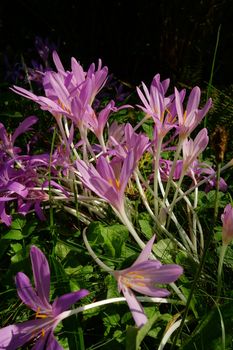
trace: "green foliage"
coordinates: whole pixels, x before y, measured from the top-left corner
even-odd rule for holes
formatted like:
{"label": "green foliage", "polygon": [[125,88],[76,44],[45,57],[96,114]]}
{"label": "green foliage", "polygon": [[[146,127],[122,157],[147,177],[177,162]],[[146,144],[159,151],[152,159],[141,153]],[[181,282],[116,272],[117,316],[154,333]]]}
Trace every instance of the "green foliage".
{"label": "green foliage", "polygon": [[217,350],[221,350],[223,349],[228,350],[232,349],[233,335],[232,336],[233,313],[233,306],[232,302],[226,304],[221,306],[215,307],[211,310],[201,319],[198,325],[195,329],[182,348],[184,350],[200,349],[201,350],[210,349]]}

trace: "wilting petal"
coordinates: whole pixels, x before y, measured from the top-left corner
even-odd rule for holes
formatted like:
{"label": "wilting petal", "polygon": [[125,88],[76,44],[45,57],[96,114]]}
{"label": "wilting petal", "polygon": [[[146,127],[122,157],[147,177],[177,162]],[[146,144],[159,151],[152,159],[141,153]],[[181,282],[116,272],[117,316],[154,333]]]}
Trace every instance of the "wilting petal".
{"label": "wilting petal", "polygon": [[147,323],[148,320],[141,305],[136,298],[134,294],[130,289],[125,286],[124,286],[122,290],[124,297],[125,297],[128,304],[130,310],[137,326],[138,327],[140,327]]}
{"label": "wilting petal", "polygon": [[81,289],[81,290],[63,295],[60,297],[56,298],[52,306],[53,310],[53,315],[56,316],[64,311],[65,311],[72,305],[76,302],[84,297],[89,294],[89,291],[85,290],[86,289]]}
{"label": "wilting petal", "polygon": [[30,254],[33,272],[35,286],[39,297],[48,308],[50,307],[49,301],[50,283],[50,271],[47,259],[46,258],[42,252],[37,247],[33,246],[30,251]]}

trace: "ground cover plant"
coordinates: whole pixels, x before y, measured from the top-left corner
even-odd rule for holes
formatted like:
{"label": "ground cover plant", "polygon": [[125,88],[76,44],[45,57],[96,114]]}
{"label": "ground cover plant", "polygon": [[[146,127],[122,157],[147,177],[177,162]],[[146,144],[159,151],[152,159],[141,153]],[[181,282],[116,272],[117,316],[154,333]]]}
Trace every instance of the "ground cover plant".
{"label": "ground cover plant", "polygon": [[[65,69],[57,52],[53,51],[53,66],[37,67],[29,73],[30,79],[39,82],[35,92],[27,86],[12,85],[10,93],[24,105],[26,99],[30,101],[26,108],[31,113],[23,116],[10,131],[4,123],[0,123],[0,170],[1,270],[0,349],[108,349],[110,345],[114,349],[232,349],[232,265],[233,211],[231,193],[232,159],[224,160],[228,135],[224,127],[217,127],[212,137],[214,152],[210,150],[208,131],[202,124],[213,106],[212,98],[202,101],[200,88],[196,86],[189,90],[172,87],[168,78],[164,80],[156,73],[149,87],[142,83],[131,96],[112,76],[109,80],[107,67],[99,60],[98,65],[92,64],[86,71],[73,56],[70,69]],[[113,91],[116,100],[111,99]]]}

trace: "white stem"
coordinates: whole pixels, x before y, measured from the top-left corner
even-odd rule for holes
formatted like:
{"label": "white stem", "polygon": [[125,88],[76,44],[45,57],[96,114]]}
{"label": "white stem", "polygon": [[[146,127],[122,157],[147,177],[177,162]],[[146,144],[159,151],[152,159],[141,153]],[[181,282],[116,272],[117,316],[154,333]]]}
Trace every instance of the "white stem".
{"label": "white stem", "polygon": [[146,116],[134,127],[134,131],[136,131],[144,122],[150,118],[150,116],[146,114]]}
{"label": "white stem", "polygon": [[[187,235],[185,231],[180,224],[177,219],[174,213],[172,211],[171,216],[171,218],[175,224],[177,228],[181,239],[185,247],[185,250],[190,250],[189,247],[192,249],[192,243],[188,236]],[[165,193],[163,185],[161,179],[160,175],[158,179],[159,181],[160,190],[162,194],[162,196],[165,196]],[[166,207],[169,207],[170,205],[168,199],[166,199],[164,205],[166,205]],[[173,185],[173,180],[172,183]]]}
{"label": "white stem", "polygon": [[[184,168],[183,168],[181,173],[179,181],[177,185],[177,187],[175,191],[175,193],[173,197],[173,199],[169,207],[167,207],[168,211],[168,216],[167,225],[167,229],[169,226],[171,217],[174,207],[176,203],[177,195],[178,197],[179,190],[181,187],[182,182],[186,171],[185,170]],[[172,179],[171,178],[170,184],[172,183]],[[165,194],[166,196],[166,193]]]}
{"label": "white stem", "polygon": [[156,150],[154,150],[154,208],[155,216],[158,216],[158,176],[160,175],[159,172],[159,162],[162,145],[163,137],[158,137],[157,146]]}
{"label": "white stem", "polygon": [[182,139],[179,139],[178,146],[177,144],[176,152],[174,156],[174,159],[172,164],[171,171],[170,171],[167,183],[164,197],[163,202],[164,204],[166,200],[167,199],[171,184],[171,182],[173,178],[173,176],[175,169],[178,158],[182,147],[183,141]]}
{"label": "white stem", "polygon": [[101,134],[98,138],[99,141],[102,148],[103,153],[107,153],[107,151],[105,143],[103,136],[103,133],[101,133]]}
{"label": "white stem", "polygon": [[[59,321],[60,321],[72,315],[77,314],[81,312],[105,305],[113,303],[124,302],[127,300],[123,297],[115,297],[117,298],[112,298],[103,300],[96,302],[83,306],[76,308],[77,309],[62,312],[59,316]],[[163,298],[159,298],[141,297],[137,297],[138,300],[142,302],[149,302],[162,303],[181,304],[183,305],[183,303],[176,300],[169,299]]]}
{"label": "white stem", "polygon": [[[126,211],[123,211],[120,213],[116,211],[115,211],[118,216],[128,229],[142,250],[145,246],[145,243],[141,240],[134,228],[132,224],[128,218],[125,212]],[[170,283],[171,288],[175,291],[178,296],[182,301],[186,302],[186,299],[182,292],[179,289],[175,284],[176,283]],[[152,252],[150,255],[151,260],[152,259],[157,260],[154,254]]]}
{"label": "white stem", "polygon": [[94,260],[101,268],[107,272],[111,273],[114,271],[110,268],[100,260],[94,252],[89,244],[89,243],[86,236],[86,232],[87,226],[85,229],[84,227],[83,234],[83,239],[86,247],[89,253]]}
{"label": "white stem", "polygon": [[137,171],[138,170],[134,171],[134,176],[136,183],[137,186],[143,202],[148,212],[153,220],[157,219],[156,218],[147,200],[147,198],[143,189],[141,185]]}
{"label": "white stem", "polygon": [[[207,177],[199,182],[195,185],[190,188],[190,189],[183,193],[183,195],[182,195],[176,199],[176,203],[182,199],[186,196],[193,192],[194,189],[201,186],[202,185],[206,183],[211,179],[217,176],[215,172],[214,174],[212,174]],[[233,159],[230,161],[224,166],[220,169],[220,172],[222,172],[229,168],[233,166]]]}
{"label": "white stem", "polygon": [[[191,231],[193,234],[193,243],[196,255],[197,253],[197,223],[196,216],[194,213],[193,218],[193,226]],[[193,206],[194,212],[197,207],[198,201],[198,187],[196,187],[194,191],[194,201]],[[193,173],[193,180],[196,186],[197,182]]]}
{"label": "white stem", "polygon": [[[63,120],[64,120],[65,131],[68,139],[69,139],[70,134],[68,124],[67,118],[65,116]],[[70,145],[73,152],[76,158],[76,159],[80,159],[80,157],[75,148],[73,141],[72,141]]]}
{"label": "white stem", "polygon": [[[188,248],[188,246],[183,246],[180,242],[175,239],[174,236],[169,233],[166,229],[159,221],[159,220],[154,214],[148,203],[145,193],[142,187],[140,182],[139,177],[139,175],[143,181],[141,174],[137,168],[137,174],[135,171],[134,174],[135,178],[137,186],[138,186],[139,192],[142,198],[144,204],[147,210],[151,217],[162,231],[173,241],[183,250],[186,251]],[[164,194],[164,190],[162,184],[160,176],[160,173],[158,176],[158,182],[160,186],[160,191],[161,189],[162,194]],[[178,224],[178,222],[174,215],[172,215],[172,220],[175,222],[176,226],[184,231],[183,229],[177,226]],[[186,241],[184,239],[184,244],[186,245]],[[143,180],[144,184],[146,183]],[[150,189],[150,188],[151,187],[147,188]]]}
{"label": "white stem", "polygon": [[126,214],[124,209],[120,212],[116,211],[113,207],[113,209],[116,214],[120,219],[125,226],[126,226],[133,237],[138,244],[141,249],[144,249],[145,245],[145,243],[141,240],[133,226],[133,225],[129,219],[128,218]]}

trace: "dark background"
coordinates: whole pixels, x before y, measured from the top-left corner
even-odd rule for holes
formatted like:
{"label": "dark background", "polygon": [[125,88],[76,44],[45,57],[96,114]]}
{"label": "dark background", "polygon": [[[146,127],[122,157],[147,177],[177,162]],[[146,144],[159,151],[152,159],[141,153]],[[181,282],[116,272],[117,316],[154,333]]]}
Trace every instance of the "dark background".
{"label": "dark background", "polygon": [[166,1],[160,0],[156,1],[118,1],[112,0],[106,1],[88,0],[74,1],[43,0],[39,1],[33,0],[10,1],[1,0],[0,7],[0,38],[1,80],[5,78],[4,71],[5,67],[4,58],[6,54],[10,62],[19,60],[22,53],[28,61],[30,54],[30,48],[33,48],[35,36],[47,37],[58,45],[58,50],[65,67],[69,69],[71,56],[75,57],[87,68],[90,63],[97,62],[98,58],[102,58],[103,62],[116,77],[133,85],[138,84],[143,80],[148,84],[156,73],[160,72],[163,78],[171,77],[174,84],[181,82],[190,86],[198,84],[204,87],[209,79],[218,29],[221,24],[220,39],[216,60],[213,83],[218,86],[226,86],[232,84],[233,72],[232,56],[233,50],[233,0],[223,0],[189,1],[182,0]]}

